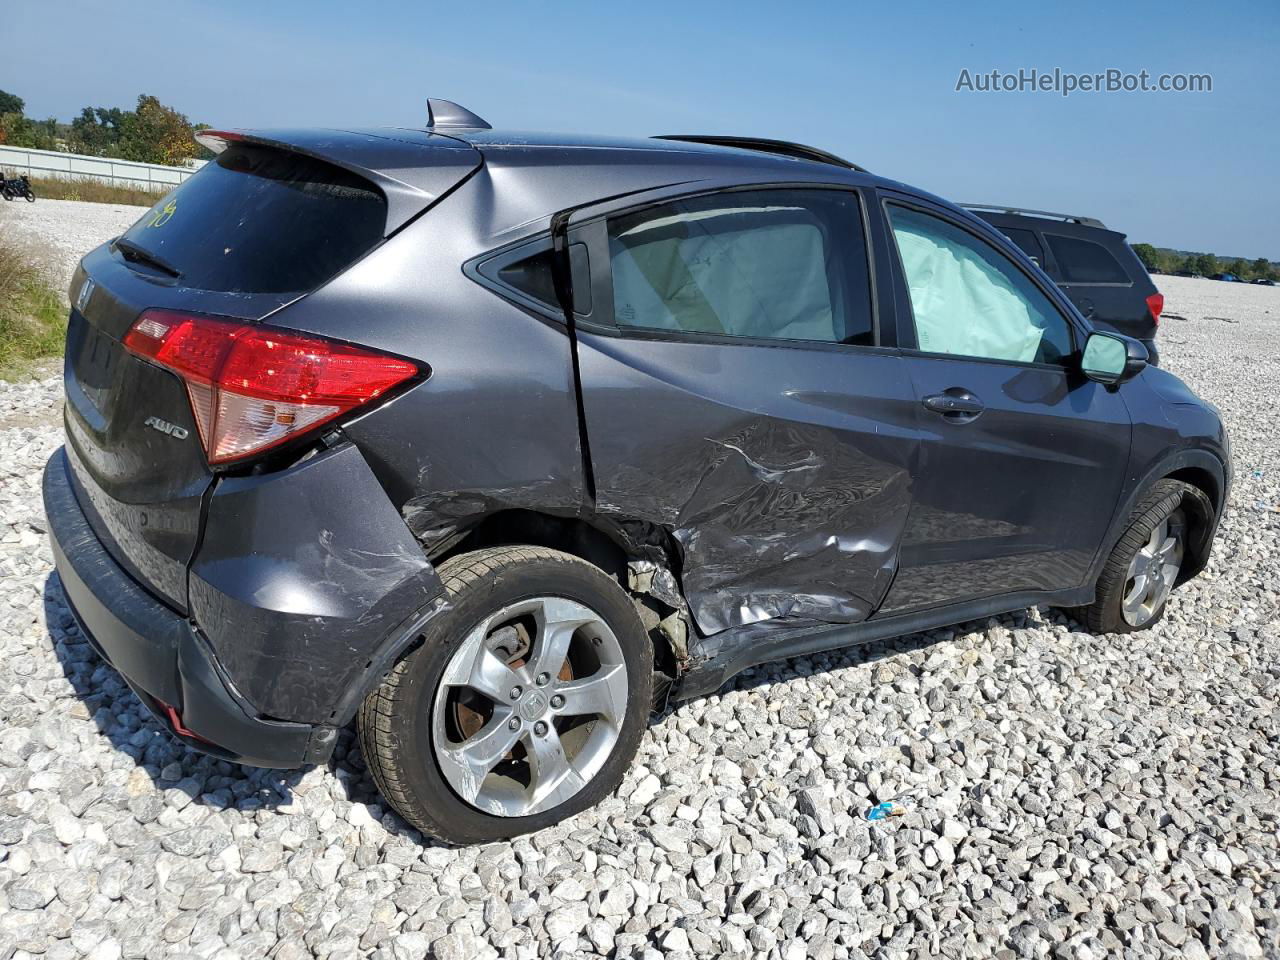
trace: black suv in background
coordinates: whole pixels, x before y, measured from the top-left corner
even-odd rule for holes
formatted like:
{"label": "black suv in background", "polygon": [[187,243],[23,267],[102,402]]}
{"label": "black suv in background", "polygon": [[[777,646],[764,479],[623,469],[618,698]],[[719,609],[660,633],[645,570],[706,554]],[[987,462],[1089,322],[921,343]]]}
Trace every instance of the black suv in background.
{"label": "black suv in background", "polygon": [[1123,234],[1107,228],[1100,220],[1089,217],[986,204],[961,204],[1005,234],[1048,274],[1094,326],[1112,330],[1143,341],[1153,364],[1159,361],[1154,341],[1164,300]]}

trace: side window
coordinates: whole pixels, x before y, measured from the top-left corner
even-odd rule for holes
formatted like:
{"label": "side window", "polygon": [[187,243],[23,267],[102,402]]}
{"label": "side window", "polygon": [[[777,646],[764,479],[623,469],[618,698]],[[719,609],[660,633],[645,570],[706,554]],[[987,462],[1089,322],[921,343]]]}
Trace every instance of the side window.
{"label": "side window", "polygon": [[1050,234],[1046,234],[1046,239],[1060,267],[1065,283],[1128,283],[1132,282],[1122,266],[1110,252],[1101,244],[1077,238]]}
{"label": "side window", "polygon": [[1052,303],[1004,254],[975,236],[942,219],[915,210],[890,205],[890,218],[909,292],[918,346],[922,351],[1010,361],[1058,363],[1073,352],[1070,325]]}
{"label": "side window", "polygon": [[[562,316],[563,308],[556,290],[553,252],[550,237],[542,236],[516,247],[467,265],[464,269],[475,278],[504,297],[558,318]],[[591,313],[591,289],[589,255],[586,247],[581,241],[569,245],[570,278],[574,309],[583,315]]]}
{"label": "side window", "polygon": [[552,269],[552,249],[545,249],[525,258],[501,267],[497,273],[497,279],[518,291],[549,306],[557,306],[557,300]]}
{"label": "side window", "polygon": [[871,345],[874,341],[868,267],[857,194],[819,188],[729,192],[674,201],[609,220],[608,231],[614,293],[614,318],[619,327],[764,338]]}
{"label": "side window", "polygon": [[1044,267],[1044,254],[1039,239],[1033,231],[1019,228],[998,228],[1002,233],[1016,244],[1023,252],[1036,261],[1039,266]]}

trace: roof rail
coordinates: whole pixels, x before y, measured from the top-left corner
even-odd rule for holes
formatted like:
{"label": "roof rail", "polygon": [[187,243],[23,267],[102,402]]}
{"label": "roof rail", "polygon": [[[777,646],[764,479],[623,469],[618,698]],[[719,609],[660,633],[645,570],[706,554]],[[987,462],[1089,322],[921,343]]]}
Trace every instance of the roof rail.
{"label": "roof rail", "polygon": [[1026,215],[1058,219],[1096,228],[1107,229],[1104,223],[1097,218],[1000,205],[969,203],[959,203],[962,208],[975,211],[984,211],[1017,215]]}
{"label": "roof rail", "polygon": [[427,103],[427,128],[448,127],[452,128],[491,129],[491,125],[477,115],[456,103],[448,100],[428,98]]}
{"label": "roof rail", "polygon": [[652,138],[666,140],[734,147],[829,164],[866,173],[865,168],[819,148],[793,142],[772,139],[751,137],[704,135],[660,135]]}

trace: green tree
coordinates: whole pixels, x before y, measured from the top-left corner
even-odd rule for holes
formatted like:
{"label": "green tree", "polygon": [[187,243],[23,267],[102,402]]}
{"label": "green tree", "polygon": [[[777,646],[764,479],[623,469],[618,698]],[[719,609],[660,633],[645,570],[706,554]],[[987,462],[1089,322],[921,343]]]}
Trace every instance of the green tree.
{"label": "green tree", "polygon": [[37,121],[24,116],[25,102],[21,97],[0,89],[0,143],[16,146],[43,149],[55,149],[57,145],[56,120]]}
{"label": "green tree", "polygon": [[1272,278],[1273,271],[1272,264],[1266,258],[1260,257],[1251,264],[1251,271],[1255,278],[1264,278],[1268,279]]}
{"label": "green tree", "polygon": [[122,156],[126,159],[152,163],[175,165],[197,155],[198,147],[193,138],[193,127],[187,117],[174,109],[164,105],[154,96],[140,95],[135,111],[123,115],[119,144]]}
{"label": "green tree", "polygon": [[12,145],[15,138],[20,135],[20,131],[25,119],[20,113],[0,113],[0,144],[8,144]]}
{"label": "green tree", "polygon": [[1242,279],[1246,277],[1249,272],[1249,266],[1245,260],[1237,258],[1228,265],[1228,272],[1234,274]]}
{"label": "green tree", "polygon": [[1212,254],[1203,253],[1195,255],[1193,272],[1206,276],[1211,276],[1216,273],[1220,272],[1218,259]]}
{"label": "green tree", "polygon": [[1161,258],[1159,253],[1155,247],[1147,243],[1135,243],[1132,248],[1134,252],[1139,258],[1143,265],[1148,270],[1158,270],[1162,269]]}
{"label": "green tree", "polygon": [[68,147],[74,152],[107,157],[120,156],[119,144],[126,114],[118,108],[84,107],[79,116],[72,121]]}
{"label": "green tree", "polygon": [[86,106],[69,126],[59,126],[55,120],[36,121],[22,115],[23,100],[0,90],[0,143],[46,149],[68,149],[73,152],[106,157],[114,157],[160,164],[177,165],[192,157],[209,155],[207,151],[193,141],[194,128],[186,116],[149,95],[140,95],[135,110]]}
{"label": "green tree", "polygon": [[57,149],[57,123],[53,117],[43,121],[32,120],[18,113],[0,113],[0,142],[11,146],[50,150]]}

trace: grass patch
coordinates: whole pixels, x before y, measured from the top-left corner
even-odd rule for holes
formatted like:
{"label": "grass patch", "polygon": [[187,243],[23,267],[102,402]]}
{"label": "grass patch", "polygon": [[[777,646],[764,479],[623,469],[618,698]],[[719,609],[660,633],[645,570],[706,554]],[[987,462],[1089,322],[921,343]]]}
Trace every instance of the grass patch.
{"label": "grass patch", "polygon": [[[86,178],[72,179],[48,178],[33,178],[30,183],[38,199],[51,199],[148,206],[152,205],[167,193],[167,188],[151,189],[114,184]],[[24,200],[16,200],[12,202],[27,202]]]}
{"label": "grass patch", "polygon": [[19,246],[10,238],[0,236],[0,379],[12,380],[28,376],[41,360],[62,355],[64,348],[67,318],[67,309],[61,297],[50,285],[43,272],[27,250]]}

